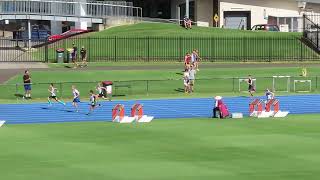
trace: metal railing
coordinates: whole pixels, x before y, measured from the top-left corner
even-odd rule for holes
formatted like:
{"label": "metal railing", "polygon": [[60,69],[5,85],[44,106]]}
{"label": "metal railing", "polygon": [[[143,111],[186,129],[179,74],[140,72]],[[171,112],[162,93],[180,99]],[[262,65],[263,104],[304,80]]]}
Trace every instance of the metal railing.
{"label": "metal railing", "polygon": [[[306,38],[319,52],[320,50],[320,28],[319,24],[317,24],[313,21],[317,17],[318,20],[320,20],[320,15],[318,16],[310,16],[304,15],[304,19],[303,23],[304,31],[303,29],[304,38]],[[312,20],[310,19],[314,19]]]}
{"label": "metal railing", "polygon": [[[122,81],[113,81],[113,96],[119,96],[142,95],[147,97],[149,95],[157,95],[166,96],[184,94],[184,85],[182,79],[169,79],[165,80],[144,80]],[[247,92],[248,88],[247,82],[240,81],[242,77],[231,77],[229,78],[218,78],[196,79],[194,87],[194,93],[203,94],[209,94],[213,95],[219,93],[240,93]],[[310,91],[310,83],[295,83],[295,81],[304,80],[311,80],[311,91],[307,93],[320,92],[320,77],[316,76],[312,77],[290,77],[289,82],[286,78],[282,79],[277,79],[274,87],[276,88],[275,92],[287,91],[292,93],[300,91]],[[81,96],[84,100],[89,97],[86,96],[90,90],[95,90],[95,86],[102,81],[95,81],[91,82],[59,82],[53,83],[58,90],[58,97],[70,99],[72,98],[71,86],[75,85],[82,95]],[[23,84],[17,83],[19,84],[0,84],[0,99],[12,99],[22,97],[24,93]],[[32,92],[33,98],[45,98],[49,96],[48,89],[50,83],[32,83]],[[255,77],[256,81],[256,89],[257,93],[261,93],[268,89],[272,89],[274,81],[273,77]]]}
{"label": "metal railing", "polygon": [[84,17],[97,18],[120,17],[134,17],[140,20],[142,16],[142,8],[132,6],[132,3],[128,3],[123,1],[117,2],[113,1],[103,2],[92,1],[86,2],[86,0],[77,0],[73,1],[57,0],[0,0],[0,15],[44,15],[51,16]]}

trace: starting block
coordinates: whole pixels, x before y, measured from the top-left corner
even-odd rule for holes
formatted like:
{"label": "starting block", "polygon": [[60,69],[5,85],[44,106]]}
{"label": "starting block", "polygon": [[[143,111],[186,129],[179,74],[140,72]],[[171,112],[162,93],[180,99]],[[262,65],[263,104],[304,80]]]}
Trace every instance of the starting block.
{"label": "starting block", "polygon": [[144,115],[143,106],[140,104],[136,104],[132,106],[131,111],[131,117],[133,117],[134,118],[136,122],[143,123],[147,123],[151,122],[154,118],[155,117],[151,116]]}
{"label": "starting block", "polygon": [[0,127],[2,127],[5,123],[5,121],[0,121]]}
{"label": "starting block", "polygon": [[136,118],[132,117],[125,116],[125,112],[124,105],[119,104],[115,106],[112,111],[112,120],[113,122],[122,123],[132,123],[135,119]]}
{"label": "starting block", "polygon": [[279,100],[276,99],[272,99],[265,103],[265,110],[263,110],[263,106],[264,102],[262,100],[256,99],[250,103],[249,112],[250,110],[250,115],[251,117],[264,118],[274,117],[278,118],[282,117],[286,117],[289,113],[288,111],[280,111],[280,107]]}

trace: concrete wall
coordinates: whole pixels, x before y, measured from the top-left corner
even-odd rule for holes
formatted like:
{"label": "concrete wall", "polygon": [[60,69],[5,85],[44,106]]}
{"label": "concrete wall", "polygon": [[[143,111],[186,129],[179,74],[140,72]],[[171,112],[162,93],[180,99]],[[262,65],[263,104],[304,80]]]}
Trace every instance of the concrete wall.
{"label": "concrete wall", "polygon": [[178,16],[177,8],[179,5],[185,3],[185,0],[172,0],[171,3],[171,18],[173,19],[177,19],[179,15]]}
{"label": "concrete wall", "polygon": [[210,26],[213,26],[213,15],[214,17],[213,10],[213,0],[196,0],[195,3],[195,13],[196,21],[207,22],[208,22]]}
{"label": "concrete wall", "polygon": [[[195,1],[195,21],[208,22],[212,27],[213,21],[213,0],[190,0],[190,2]],[[175,0],[171,1],[171,18],[173,19],[177,19],[178,17],[177,7],[181,4],[185,3],[185,0]]]}

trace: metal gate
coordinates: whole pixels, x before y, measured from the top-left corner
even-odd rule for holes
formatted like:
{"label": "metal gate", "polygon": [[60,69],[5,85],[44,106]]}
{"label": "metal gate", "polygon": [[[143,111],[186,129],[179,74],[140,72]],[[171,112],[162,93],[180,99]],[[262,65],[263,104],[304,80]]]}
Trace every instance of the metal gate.
{"label": "metal gate", "polygon": [[33,40],[31,41],[27,40],[15,39],[0,39],[0,62],[45,62],[46,60],[47,55],[46,57],[47,52],[46,43],[47,42],[39,40],[35,41]]}
{"label": "metal gate", "polygon": [[243,29],[245,30],[250,29],[250,12],[234,11],[226,11],[228,12],[224,12],[224,20],[225,28],[236,29]]}

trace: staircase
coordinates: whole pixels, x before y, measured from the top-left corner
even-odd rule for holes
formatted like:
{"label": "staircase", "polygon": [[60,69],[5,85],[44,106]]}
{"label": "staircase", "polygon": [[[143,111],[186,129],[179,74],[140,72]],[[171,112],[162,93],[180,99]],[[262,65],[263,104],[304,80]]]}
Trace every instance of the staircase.
{"label": "staircase", "polygon": [[303,18],[303,42],[308,46],[314,50],[319,54],[320,54],[320,24],[319,26],[320,15],[304,15]]}

